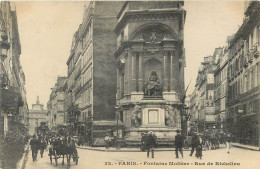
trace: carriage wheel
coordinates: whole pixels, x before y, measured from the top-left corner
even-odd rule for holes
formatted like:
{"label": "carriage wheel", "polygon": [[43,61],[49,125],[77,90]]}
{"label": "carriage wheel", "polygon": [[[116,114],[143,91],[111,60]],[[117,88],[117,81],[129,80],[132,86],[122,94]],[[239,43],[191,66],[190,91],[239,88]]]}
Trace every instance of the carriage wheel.
{"label": "carriage wheel", "polygon": [[49,150],[49,156],[51,165],[52,163],[52,152],[53,151]]}
{"label": "carriage wheel", "polygon": [[55,150],[55,161],[56,167],[58,165],[57,156],[57,154]]}
{"label": "carriage wheel", "polygon": [[78,154],[77,150],[75,150],[73,159],[75,159],[75,162],[77,166],[78,164]]}

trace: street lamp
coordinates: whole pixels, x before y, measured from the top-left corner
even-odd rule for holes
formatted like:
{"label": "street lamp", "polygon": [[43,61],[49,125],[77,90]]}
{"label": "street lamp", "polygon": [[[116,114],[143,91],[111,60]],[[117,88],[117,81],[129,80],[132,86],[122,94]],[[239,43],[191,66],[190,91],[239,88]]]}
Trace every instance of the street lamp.
{"label": "street lamp", "polygon": [[184,105],[183,108],[183,112],[184,112],[183,116],[185,117],[185,128],[186,132],[185,132],[188,136],[188,122],[191,116],[191,115],[188,111],[189,107],[186,106],[188,105]]}
{"label": "street lamp", "polygon": [[122,110],[122,108],[120,105],[115,107],[116,113],[117,127],[117,131],[116,144],[116,148],[119,149],[120,147],[118,142],[119,132],[119,128],[118,130],[119,126],[119,123],[118,125],[119,119],[119,114]]}

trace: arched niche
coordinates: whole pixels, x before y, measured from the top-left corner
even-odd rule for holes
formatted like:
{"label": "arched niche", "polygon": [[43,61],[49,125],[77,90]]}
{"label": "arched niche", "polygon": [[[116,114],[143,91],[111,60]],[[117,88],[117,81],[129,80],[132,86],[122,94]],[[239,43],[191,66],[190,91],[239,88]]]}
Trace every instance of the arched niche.
{"label": "arched niche", "polygon": [[[145,77],[144,94],[147,95],[154,95],[156,96],[161,95],[162,83],[163,82],[162,75],[162,65],[161,61],[154,57],[153,57],[149,59],[144,63],[144,79]],[[152,93],[148,92],[149,90],[148,84],[150,84],[151,80],[152,82],[153,81],[152,83],[156,82],[156,89],[152,89]],[[155,80],[154,80],[154,76],[157,79]],[[155,92],[157,93],[154,93]]]}

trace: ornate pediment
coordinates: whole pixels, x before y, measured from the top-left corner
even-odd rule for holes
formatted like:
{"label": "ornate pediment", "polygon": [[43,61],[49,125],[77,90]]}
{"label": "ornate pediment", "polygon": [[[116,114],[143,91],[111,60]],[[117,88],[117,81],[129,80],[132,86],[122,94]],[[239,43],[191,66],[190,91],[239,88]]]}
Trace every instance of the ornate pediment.
{"label": "ornate pediment", "polygon": [[179,39],[177,35],[173,32],[172,32],[166,28],[162,26],[156,25],[158,26],[149,26],[136,32],[132,38],[130,38],[134,41],[143,41],[147,43],[158,43],[164,40],[177,40]]}

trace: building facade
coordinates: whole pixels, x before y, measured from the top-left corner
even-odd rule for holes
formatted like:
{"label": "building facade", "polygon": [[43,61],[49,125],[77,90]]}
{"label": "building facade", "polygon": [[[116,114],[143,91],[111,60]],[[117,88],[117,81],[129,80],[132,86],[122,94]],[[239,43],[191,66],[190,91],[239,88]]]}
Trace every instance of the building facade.
{"label": "building facade", "polygon": [[233,134],[237,142],[250,145],[260,146],[260,110],[259,106],[260,102],[260,65],[259,61],[260,39],[260,3],[257,1],[249,1],[245,3],[245,18],[242,25],[236,33],[230,42],[228,49],[230,53],[229,55],[228,76],[228,102],[227,100],[228,112],[227,117],[228,131]]}
{"label": "building facade", "polygon": [[193,102],[190,104],[192,109],[191,109],[193,117],[192,120],[196,127],[197,132],[200,132],[208,130],[212,130],[216,128],[216,119],[215,108],[214,95],[215,89],[214,74],[216,67],[216,58],[221,52],[222,48],[216,48],[214,53],[213,56],[210,56],[204,57],[204,61],[201,64],[200,68],[199,68],[195,86],[195,91],[193,92],[191,100]]}
{"label": "building facade", "polygon": [[98,144],[99,137],[104,138],[106,130],[95,129],[95,121],[98,121],[99,126],[104,120],[104,125],[108,124],[108,121],[115,121],[116,89],[116,71],[114,53],[116,50],[116,36],[114,32],[114,29],[117,23],[117,16],[122,6],[123,2],[114,2],[94,1],[87,4],[84,13],[83,20],[78,29],[75,33],[72,41],[72,45],[70,55],[67,61],[68,71],[68,75],[67,84],[64,86],[66,90],[65,93],[65,111],[66,117],[70,130],[80,135],[88,135],[88,138],[92,140]]}
{"label": "building facade", "polygon": [[65,95],[65,91],[63,90],[63,86],[67,78],[65,77],[58,76],[57,81],[55,85],[51,90],[50,98],[47,104],[48,112],[50,119],[50,128],[58,128],[64,126],[65,122],[65,113],[64,109]]}
{"label": "building facade", "polygon": [[228,47],[230,40],[233,37],[228,37],[227,40],[228,45],[223,49],[222,54],[220,52],[220,54],[217,60],[217,67],[214,74],[215,88],[215,104],[216,124],[216,128],[220,130],[222,132],[226,132],[226,110],[227,98],[226,100],[227,94],[227,82],[228,68],[228,64],[229,52]]}
{"label": "building facade", "polygon": [[45,122],[48,126],[50,125],[49,120],[48,111],[45,109],[43,104],[40,104],[39,97],[38,95],[37,98],[37,99],[35,104],[32,104],[32,108],[33,109],[29,110],[29,133],[32,137],[32,135],[37,135],[38,133],[38,128],[42,122]]}
{"label": "building facade", "polygon": [[1,56],[0,65],[0,111],[0,134],[5,135],[8,131],[12,131],[14,129],[20,128],[20,123],[28,127],[28,113],[29,113],[26,96],[25,83],[25,76],[20,62],[21,46],[19,36],[19,32],[17,22],[17,17],[14,3],[6,2],[0,2],[0,27],[1,31],[0,44],[0,52]]}
{"label": "building facade", "polygon": [[125,3],[118,15],[118,22],[115,30],[117,37],[117,50],[115,54],[117,65],[117,112],[126,129],[125,132],[125,138],[128,144],[139,144],[142,132],[153,131],[157,136],[159,144],[173,144],[173,140],[177,129],[181,129],[181,112],[182,100],[184,93],[184,78],[185,56],[183,41],[183,32],[186,12],[182,7],[184,3],[175,1],[166,1],[160,2],[156,1],[150,2],[139,1],[135,2],[130,1]]}

